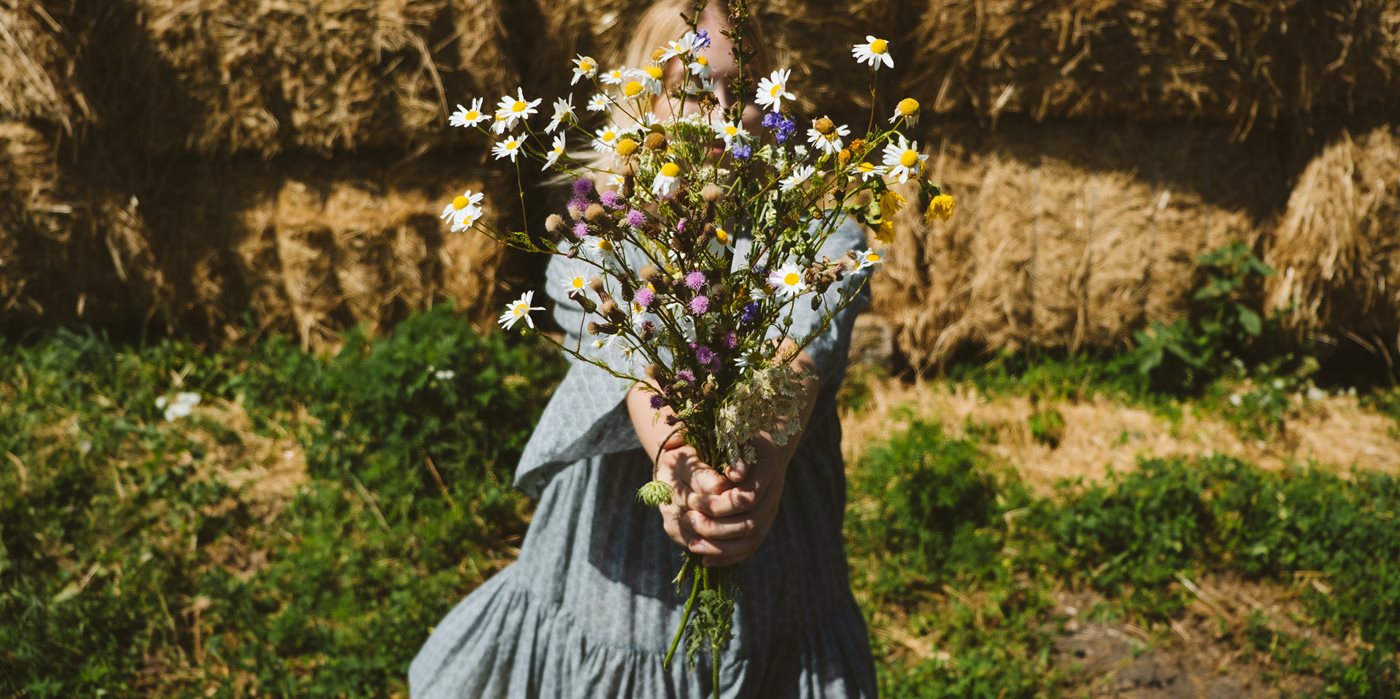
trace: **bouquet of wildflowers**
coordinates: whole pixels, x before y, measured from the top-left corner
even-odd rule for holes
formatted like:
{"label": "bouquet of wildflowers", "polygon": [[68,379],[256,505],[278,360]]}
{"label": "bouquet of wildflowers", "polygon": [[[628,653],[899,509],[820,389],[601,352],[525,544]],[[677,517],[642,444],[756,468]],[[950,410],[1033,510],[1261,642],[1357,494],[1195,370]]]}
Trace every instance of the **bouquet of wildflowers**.
{"label": "bouquet of wildflowers", "polygon": [[[588,110],[627,115],[629,124],[604,123],[588,130],[571,94],[554,102],[552,117],[538,131],[530,122],[542,100],[528,100],[521,91],[502,97],[491,114],[477,98],[451,115],[451,125],[477,129],[492,141],[495,158],[541,161],[543,168],[576,177],[566,214],[547,217],[547,237],[485,225],[483,195],[465,191],[442,211],[454,232],[475,229],[521,250],[572,257],[588,271],[558,281],[585,312],[589,346],[560,346],[566,353],[647,388],[655,409],[670,408],[669,421],[704,462],[722,470],[740,459],[754,459],[751,441],[763,433],[782,445],[800,430],[801,378],[791,361],[851,301],[882,258],[877,249],[849,250],[835,259],[818,255],[828,237],[850,216],[872,228],[880,244],[892,241],[894,213],[908,202],[890,186],[915,180],[928,217],[949,217],[954,200],[925,178],[925,155],[897,129],[916,120],[920,105],[912,98],[901,99],[889,118],[872,116],[863,136],[824,116],[800,118],[791,112],[790,70],[777,70],[753,86],[742,68],[754,57],[742,40],[748,13],[743,2],[730,2],[730,30],[738,73],[728,86],[737,103],[721,110],[705,56],[711,38],[688,16],[691,31],[655,51],[653,64],[602,71],[594,59],[579,55],[573,62],[573,83],[590,87]],[[668,665],[683,636],[692,662],[701,649],[716,655],[730,637],[734,591],[727,571],[708,569],[687,551],[675,583],[690,590],[681,625],[664,659]],[[894,66],[887,41],[871,36],[853,47],[853,57],[875,69]],[[522,322],[533,330],[533,291],[526,291],[501,314],[499,323],[508,330]],[[654,100],[682,101],[698,98],[699,112],[659,121],[651,112]],[[801,338],[788,335],[800,303],[821,315],[821,327]],[[740,120],[748,94],[765,110],[762,133],[749,133]],[[670,485],[653,479],[638,494],[649,506],[672,502]],[[662,81],[672,61],[680,61],[683,84],[666,87]],[[600,156],[580,157],[571,148],[582,143]]]}

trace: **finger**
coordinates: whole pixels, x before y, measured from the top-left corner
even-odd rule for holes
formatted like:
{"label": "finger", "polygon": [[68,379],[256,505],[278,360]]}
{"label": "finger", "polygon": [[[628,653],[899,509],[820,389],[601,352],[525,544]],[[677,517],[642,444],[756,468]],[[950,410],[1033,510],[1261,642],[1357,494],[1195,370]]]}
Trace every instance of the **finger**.
{"label": "finger", "polygon": [[761,538],[756,536],[748,536],[739,539],[725,540],[712,540],[704,538],[696,538],[691,541],[688,547],[688,551],[705,557],[704,565],[722,565],[739,562],[748,558],[754,553],[761,542]]}
{"label": "finger", "polygon": [[749,470],[748,465],[744,460],[740,459],[731,464],[724,474],[731,482],[738,483],[744,480],[747,475]]}
{"label": "finger", "polygon": [[716,495],[734,487],[732,483],[717,471],[711,468],[705,467],[703,468],[693,468],[690,473],[689,486],[694,492],[711,495]]}
{"label": "finger", "polygon": [[687,509],[699,511],[713,518],[724,518],[751,512],[761,503],[761,494],[748,487],[734,486],[717,495],[692,491],[687,494],[683,504]]}
{"label": "finger", "polygon": [[755,533],[758,527],[758,522],[755,517],[742,515],[738,516],[721,518],[713,518],[692,509],[682,514],[680,519],[686,529],[707,540],[726,540],[740,538]]}
{"label": "finger", "polygon": [[692,532],[688,532],[683,529],[679,515],[682,511],[679,507],[665,505],[660,507],[663,519],[663,528],[670,539],[680,546],[687,548],[696,537]]}
{"label": "finger", "polygon": [[668,450],[677,449],[687,445],[684,436],[678,432],[671,435],[662,446],[662,450]]}

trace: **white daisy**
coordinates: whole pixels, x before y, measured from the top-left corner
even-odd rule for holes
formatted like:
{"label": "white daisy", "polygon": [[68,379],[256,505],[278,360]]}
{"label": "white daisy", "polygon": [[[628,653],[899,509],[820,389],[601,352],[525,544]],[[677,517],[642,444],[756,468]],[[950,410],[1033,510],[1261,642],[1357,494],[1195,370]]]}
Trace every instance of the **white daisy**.
{"label": "white daisy", "polygon": [[865,269],[883,263],[883,257],[872,249],[868,249],[858,254],[859,265],[858,269]]}
{"label": "white daisy", "polygon": [[861,161],[853,167],[853,172],[860,174],[863,181],[867,181],[874,177],[882,177],[885,173],[883,168],[867,161]]}
{"label": "white daisy", "polygon": [[795,100],[796,96],[787,91],[787,83],[790,77],[791,71],[787,69],[775,70],[769,77],[761,79],[759,83],[756,96],[756,102],[761,106],[768,107],[772,111],[780,113],[783,99]]}
{"label": "white daisy", "polygon": [[658,65],[653,64],[642,69],[636,70],[628,71],[628,77],[639,82],[647,93],[654,95],[659,95],[662,91],[662,80],[664,76],[664,70]]}
{"label": "white daisy", "polygon": [[668,162],[658,170],[653,181],[652,190],[655,195],[664,199],[673,196],[678,187],[678,179],[680,172],[679,166],[674,163]]}
{"label": "white daisy", "polygon": [[549,123],[545,129],[545,133],[551,133],[562,125],[566,119],[573,120],[576,118],[572,101],[572,93],[565,99],[556,99],[553,106],[554,112]]}
{"label": "white daisy", "polygon": [[491,125],[491,131],[496,135],[504,134],[508,127],[509,120],[506,118],[498,114],[493,117],[493,121]]}
{"label": "white daisy", "polygon": [[566,141],[565,134],[556,134],[553,141],[551,150],[546,153],[546,158],[542,169],[547,170],[555,165],[558,159],[564,154],[566,146]]}
{"label": "white daisy", "polygon": [[829,133],[825,134],[820,133],[815,127],[808,129],[808,142],[825,154],[834,155],[840,151],[844,145],[843,138],[850,133],[849,127],[845,125],[833,126]]}
{"label": "white daisy", "polygon": [[445,207],[440,216],[442,220],[446,221],[454,218],[456,212],[463,210],[469,207],[479,205],[484,197],[484,193],[474,193],[470,190],[466,190],[463,194],[456,197]]}
{"label": "white daisy", "polygon": [[493,147],[492,152],[496,159],[500,159],[508,157],[514,162],[516,162],[517,157],[524,143],[524,137],[520,136],[510,135],[499,141],[497,141]]}
{"label": "white daisy", "polygon": [[706,80],[710,78],[711,70],[708,59],[702,55],[696,55],[687,67],[690,73],[696,76],[702,80]]}
{"label": "white daisy", "polygon": [[606,95],[599,93],[593,96],[589,101],[587,108],[590,111],[605,111],[609,108],[611,101]]}
{"label": "white daisy", "polygon": [[893,68],[893,61],[889,51],[889,41],[866,35],[867,43],[853,45],[852,54],[858,62],[867,64],[873,69],[878,70],[880,64],[884,63],[886,67]]}
{"label": "white daisy", "polygon": [[688,31],[678,40],[669,42],[660,54],[658,60],[663,63],[675,57],[694,53],[703,44],[703,40],[693,31]]}
{"label": "white daisy", "polygon": [[470,108],[457,104],[457,110],[449,117],[449,125],[459,127],[470,127],[475,126],[482,121],[489,117],[481,111],[483,103],[483,98],[477,98],[473,100]]}
{"label": "white daisy", "polygon": [[641,113],[640,118],[633,117],[633,122],[645,129],[649,128],[660,123],[660,119],[652,112],[648,110]]}
{"label": "white daisy", "polygon": [[595,138],[592,143],[593,149],[598,152],[603,152],[614,149],[620,137],[620,131],[615,127],[610,125],[599,129],[595,133]]}
{"label": "white daisy", "polygon": [[725,143],[727,147],[732,147],[736,139],[742,139],[748,135],[741,123],[731,122],[725,122],[715,126],[714,129],[716,133]]}
{"label": "white daisy", "polygon": [[901,134],[896,142],[887,143],[883,151],[883,163],[888,169],[889,176],[897,178],[899,183],[905,183],[911,175],[916,176],[921,168],[923,161],[929,157],[925,154],[920,154],[917,149],[917,143],[909,141]]}
{"label": "white daisy", "polygon": [[588,280],[583,274],[575,274],[561,281],[561,284],[567,291],[570,295],[577,294],[582,294],[588,286]]}
{"label": "white daisy", "polygon": [[505,122],[503,129],[513,128],[518,121],[523,121],[536,113],[535,107],[539,105],[542,100],[538,99],[531,101],[525,99],[522,88],[517,88],[517,97],[512,97],[508,95],[502,97],[498,103],[498,107],[495,114],[497,119]]}
{"label": "white daisy", "polygon": [[585,237],[580,243],[580,249],[587,258],[597,263],[601,263],[608,254],[614,251],[614,247],[612,243],[606,239],[599,236],[590,235]]}
{"label": "white daisy", "polygon": [[605,84],[616,85],[621,85],[625,77],[626,69],[617,68],[602,74],[599,79]]}
{"label": "white daisy", "polygon": [[615,173],[608,176],[606,180],[605,185],[615,190],[621,190],[625,183],[625,176],[619,173]]}
{"label": "white daisy", "polygon": [[598,66],[597,62],[592,58],[579,54],[573,61],[574,65],[573,70],[573,77],[571,81],[571,85],[576,84],[581,78],[592,78],[597,75]]}
{"label": "white daisy", "polygon": [[789,263],[777,269],[770,271],[768,278],[769,283],[779,295],[789,298],[795,297],[806,291],[807,286],[803,278],[803,269],[795,264]]}
{"label": "white daisy", "polygon": [[814,174],[815,168],[810,165],[798,165],[792,172],[789,177],[781,180],[781,191],[789,191],[796,187],[804,182]]}
{"label": "white daisy", "polygon": [[712,253],[717,255],[724,251],[735,252],[735,238],[734,234],[723,228],[717,228],[711,241],[709,246]]}
{"label": "white daisy", "polygon": [[454,213],[450,232],[455,233],[470,229],[484,215],[484,210],[478,206],[469,206]]}
{"label": "white daisy", "polygon": [[533,289],[523,293],[519,299],[507,305],[505,310],[498,319],[498,323],[505,329],[510,330],[522,317],[530,328],[534,328],[533,321],[529,314],[535,310],[544,310],[544,307],[534,307],[530,305],[533,297]]}

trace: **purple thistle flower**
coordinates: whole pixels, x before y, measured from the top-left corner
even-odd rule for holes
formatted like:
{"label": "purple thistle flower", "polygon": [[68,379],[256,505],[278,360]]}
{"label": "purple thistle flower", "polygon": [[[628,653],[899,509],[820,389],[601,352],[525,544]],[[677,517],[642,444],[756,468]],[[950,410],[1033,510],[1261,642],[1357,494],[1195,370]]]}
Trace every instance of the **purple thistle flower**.
{"label": "purple thistle flower", "polygon": [[649,400],[650,407],[654,410],[661,410],[666,404],[665,399],[659,394],[652,394]]}
{"label": "purple thistle flower", "polygon": [[699,291],[704,285],[706,281],[705,275],[702,271],[696,270],[687,274],[684,280],[685,285],[693,291]]}
{"label": "purple thistle flower", "polygon": [[742,311],[740,320],[741,324],[748,324],[754,322],[757,318],[760,307],[759,303],[755,301],[746,305]]}
{"label": "purple thistle flower", "polygon": [[596,187],[594,182],[591,178],[583,177],[576,180],[573,184],[573,192],[577,197],[586,198],[590,197],[596,193]]}
{"label": "purple thistle flower", "polygon": [[718,355],[712,350],[705,345],[693,345],[695,355],[698,362],[708,366],[713,370],[718,370],[720,361]]}
{"label": "purple thistle flower", "polygon": [[677,371],[675,377],[677,382],[684,381],[692,385],[696,380],[695,374],[690,369],[682,369]]}
{"label": "purple thistle flower", "polygon": [[682,218],[678,221],[676,229],[678,233],[684,233],[689,219]]}
{"label": "purple thistle flower", "polygon": [[573,228],[573,233],[576,237],[581,239],[585,237],[589,234],[589,229],[587,223],[583,221],[577,221]]}
{"label": "purple thistle flower", "polygon": [[602,204],[609,209],[616,210],[622,208],[625,204],[620,195],[614,191],[607,191],[602,194],[600,199]]}
{"label": "purple thistle flower", "polygon": [[632,228],[637,229],[643,228],[646,222],[646,217],[644,213],[638,210],[633,209],[628,211],[624,217],[626,224]]}
{"label": "purple thistle flower", "polygon": [[688,305],[689,309],[693,315],[704,315],[709,309],[709,302],[707,297],[700,295],[692,299]]}
{"label": "purple thistle flower", "polygon": [[590,201],[583,197],[574,197],[569,200],[567,207],[571,214],[576,218],[582,216],[583,211],[588,207]]}
{"label": "purple thistle flower", "polygon": [[734,157],[739,160],[748,160],[752,155],[752,147],[746,144],[738,144],[732,147],[731,152]]}
{"label": "purple thistle flower", "polygon": [[732,349],[737,348],[738,340],[737,333],[734,331],[729,331],[724,338],[724,343],[727,348]]}
{"label": "purple thistle flower", "polygon": [[647,287],[641,287],[636,292],[633,297],[634,302],[643,307],[647,307],[654,301],[654,295],[651,289]]}

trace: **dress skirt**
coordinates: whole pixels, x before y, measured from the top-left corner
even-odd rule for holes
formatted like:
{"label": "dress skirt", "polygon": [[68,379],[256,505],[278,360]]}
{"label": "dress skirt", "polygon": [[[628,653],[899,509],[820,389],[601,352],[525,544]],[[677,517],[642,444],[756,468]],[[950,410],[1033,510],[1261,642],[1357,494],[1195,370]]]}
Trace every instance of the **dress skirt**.
{"label": "dress skirt", "polygon": [[[635,491],[650,478],[651,464],[639,448],[574,461],[553,476],[543,491],[518,559],[461,601],[435,628],[408,670],[411,695],[423,699],[514,697],[710,697],[709,650],[702,652],[692,673],[686,666],[683,644],[668,672],[661,661],[680,620],[687,590],[678,591],[672,581],[680,566],[682,550],[665,535],[658,510],[638,503]],[[777,519],[756,555],[739,565],[734,636],[719,661],[722,697],[874,697],[875,673],[864,618],[851,593],[842,536],[846,484],[835,407],[819,404],[790,465]]]}

